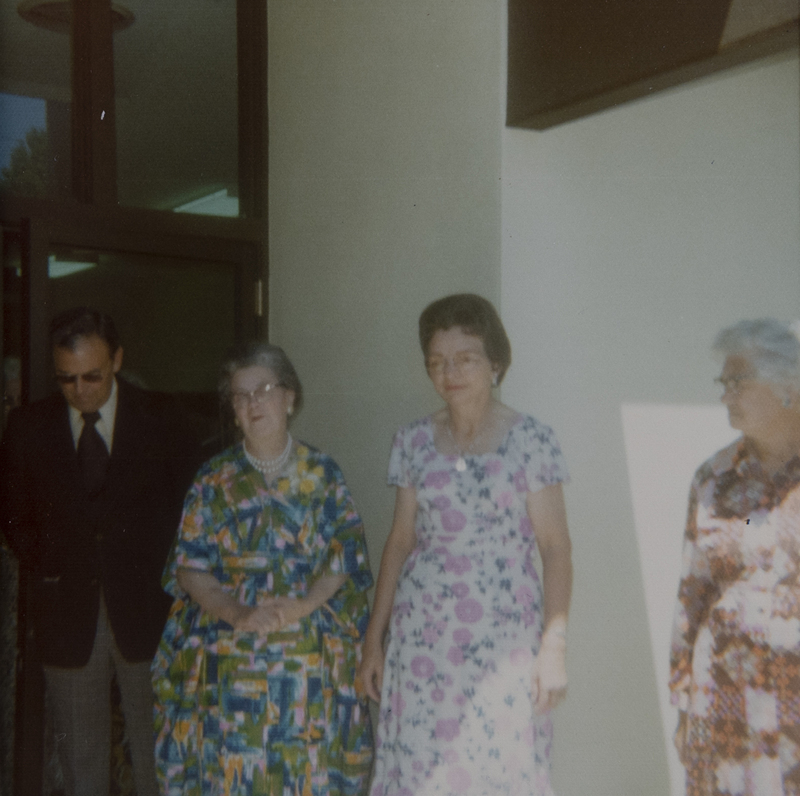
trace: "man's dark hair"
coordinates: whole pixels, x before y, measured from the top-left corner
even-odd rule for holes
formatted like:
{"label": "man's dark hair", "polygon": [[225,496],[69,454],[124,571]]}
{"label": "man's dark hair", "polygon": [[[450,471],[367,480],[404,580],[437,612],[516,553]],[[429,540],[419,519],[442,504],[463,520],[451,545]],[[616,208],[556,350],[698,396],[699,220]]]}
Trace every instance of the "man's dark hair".
{"label": "man's dark hair", "polygon": [[120,345],[119,337],[113,319],[108,315],[90,307],[76,307],[60,313],[52,319],[50,326],[50,339],[52,348],[65,348],[73,351],[79,339],[96,335],[107,343],[111,357],[115,354]]}

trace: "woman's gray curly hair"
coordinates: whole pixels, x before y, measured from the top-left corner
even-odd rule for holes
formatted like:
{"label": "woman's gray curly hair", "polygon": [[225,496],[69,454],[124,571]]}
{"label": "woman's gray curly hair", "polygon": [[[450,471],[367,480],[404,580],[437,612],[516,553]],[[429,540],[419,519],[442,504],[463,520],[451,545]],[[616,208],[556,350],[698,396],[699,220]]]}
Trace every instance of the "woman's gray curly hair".
{"label": "woman's gray curly hair", "polygon": [[756,370],[758,380],[800,391],[800,338],[798,334],[800,323],[796,321],[789,324],[770,318],[763,318],[754,320],[743,320],[723,330],[717,335],[713,347],[714,352],[724,358],[730,356],[744,356]]}
{"label": "woman's gray curly hair", "polygon": [[273,372],[279,385],[294,392],[294,401],[293,408],[295,417],[300,410],[303,402],[303,392],[301,383],[293,365],[281,347],[261,341],[254,341],[232,349],[222,362],[218,387],[220,398],[223,404],[229,404],[231,396],[231,383],[234,375],[237,371],[254,366],[261,366]]}

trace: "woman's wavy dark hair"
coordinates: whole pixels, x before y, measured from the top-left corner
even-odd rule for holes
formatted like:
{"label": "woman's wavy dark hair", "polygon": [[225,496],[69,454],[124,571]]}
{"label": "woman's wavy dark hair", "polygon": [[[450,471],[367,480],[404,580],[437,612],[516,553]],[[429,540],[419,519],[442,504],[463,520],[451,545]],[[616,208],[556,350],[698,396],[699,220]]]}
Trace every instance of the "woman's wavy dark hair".
{"label": "woman's wavy dark hair", "polygon": [[419,318],[419,338],[423,353],[427,359],[432,338],[437,331],[445,331],[454,327],[460,327],[465,334],[474,335],[482,340],[485,352],[497,374],[497,383],[500,384],[511,362],[511,346],[500,317],[491,302],[477,294],[453,294],[434,301],[425,308]]}

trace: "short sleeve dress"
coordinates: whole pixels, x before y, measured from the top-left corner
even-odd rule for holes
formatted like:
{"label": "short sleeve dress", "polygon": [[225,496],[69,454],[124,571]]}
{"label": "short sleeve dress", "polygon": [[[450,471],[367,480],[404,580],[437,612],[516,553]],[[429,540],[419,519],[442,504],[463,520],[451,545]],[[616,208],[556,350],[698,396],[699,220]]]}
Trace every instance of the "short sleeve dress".
{"label": "short sleeve dress", "polygon": [[434,794],[551,796],[548,758],[552,732],[550,718],[533,713],[531,695],[532,665],[541,641],[543,594],[535,566],[537,540],[526,511],[526,494],[569,479],[561,451],[552,429],[531,417],[519,415],[496,453],[466,457],[467,470],[456,469],[457,457],[440,454],[434,444],[434,425],[430,416],[401,429],[395,437],[389,465],[389,483],[417,490],[416,545],[401,572],[394,601],[383,681],[372,796],[428,796]]}
{"label": "short sleeve dress", "polygon": [[[155,695],[156,765],[162,793],[169,796],[186,795],[354,796],[365,792],[372,761],[372,730],[362,688],[356,688],[357,659],[369,616],[365,592],[372,583],[362,525],[340,470],[330,457],[297,442],[289,474],[270,484],[249,463],[240,444],[204,464],[186,498],[180,531],[164,575],[164,587],[175,598],[152,668]],[[314,580],[322,574],[345,573],[350,576],[334,598],[297,623],[265,637],[233,630],[226,622],[214,620],[177,585],[177,567],[209,572],[242,604],[255,605],[266,596],[303,597]]]}
{"label": "short sleeve dress", "polygon": [[800,458],[796,457],[774,476],[765,473],[745,440],[741,439],[716,454],[698,469],[691,487],[680,583],[671,646],[671,678],[672,702],[687,713],[686,790],[688,796],[798,796],[800,792]]}

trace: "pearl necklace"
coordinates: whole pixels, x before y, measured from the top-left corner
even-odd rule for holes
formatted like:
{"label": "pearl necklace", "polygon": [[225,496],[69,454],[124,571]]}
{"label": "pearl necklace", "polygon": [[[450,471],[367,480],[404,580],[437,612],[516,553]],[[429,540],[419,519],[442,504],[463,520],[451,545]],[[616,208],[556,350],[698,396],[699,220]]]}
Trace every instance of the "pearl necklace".
{"label": "pearl necklace", "polygon": [[244,452],[250,464],[257,470],[266,476],[272,476],[282,470],[288,460],[291,451],[293,440],[291,434],[287,433],[287,442],[285,447],[281,454],[277,457],[272,459],[260,459],[256,457],[248,451],[245,443],[243,443]]}
{"label": "pearl necklace", "polygon": [[457,453],[457,459],[455,465],[455,469],[459,472],[465,472],[467,468],[466,456],[471,453],[475,455],[474,449],[475,443],[481,438],[486,425],[486,420],[482,423],[480,428],[466,448],[461,448],[456,441],[453,432],[449,418],[445,424],[445,430]]}

